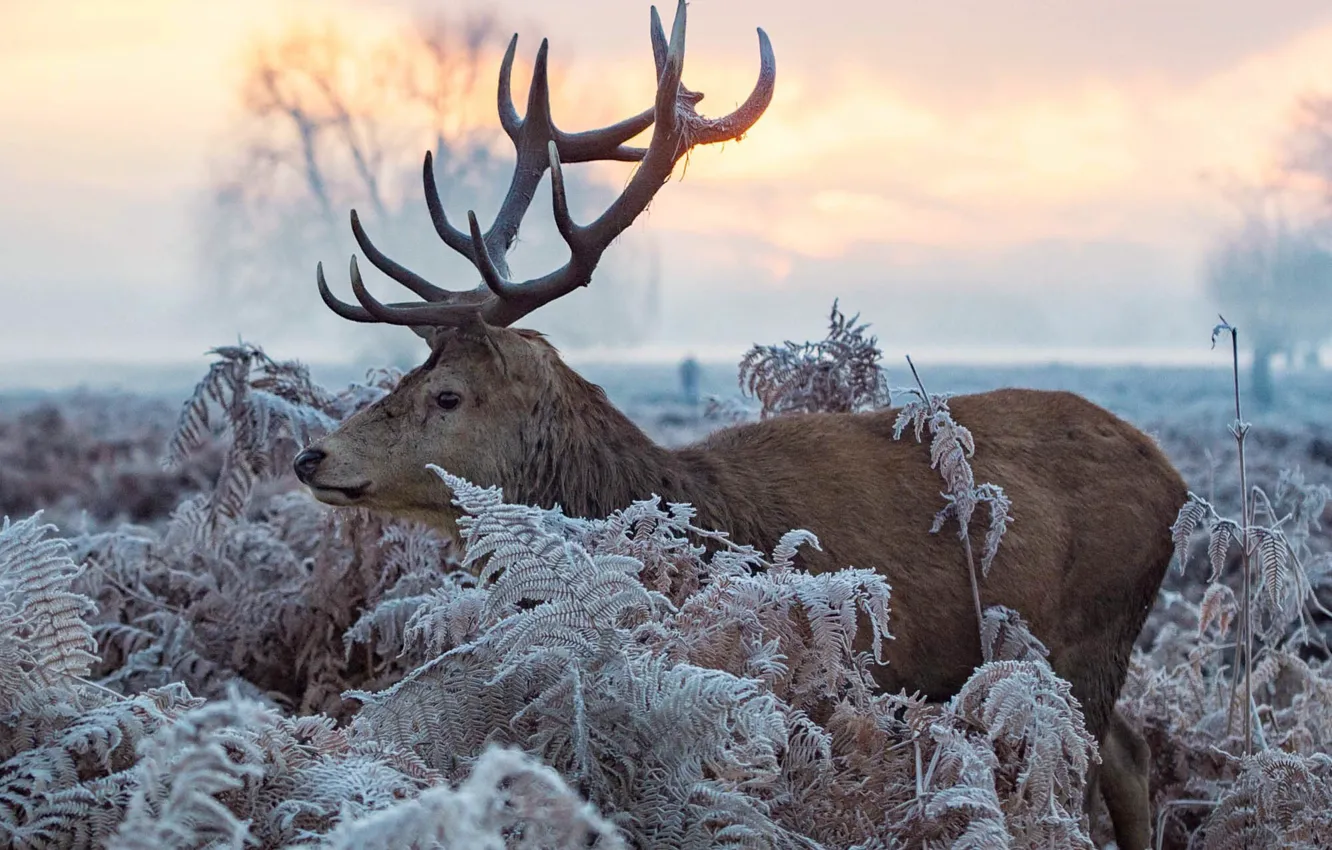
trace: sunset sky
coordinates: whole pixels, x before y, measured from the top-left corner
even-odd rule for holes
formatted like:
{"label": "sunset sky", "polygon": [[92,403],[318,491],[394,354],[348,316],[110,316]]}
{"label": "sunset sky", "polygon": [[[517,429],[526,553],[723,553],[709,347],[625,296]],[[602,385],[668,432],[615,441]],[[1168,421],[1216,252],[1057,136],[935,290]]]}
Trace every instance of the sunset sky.
{"label": "sunset sky", "polygon": [[[778,60],[777,94],[767,114],[742,142],[694,153],[684,179],[665,188],[639,228],[650,234],[662,256],[661,307],[646,342],[661,348],[709,350],[818,335],[833,297],[871,321],[886,347],[1186,346],[1204,344],[1214,311],[1202,294],[1197,268],[1201,252],[1228,213],[1218,181],[1257,178],[1269,171],[1300,96],[1332,90],[1332,5],[1324,0],[850,0],[828,5],[784,0],[696,0],[691,4],[686,83],[707,94],[700,111],[716,115],[746,96],[757,69],[756,25],[770,34]],[[331,22],[352,41],[379,42],[435,3],[289,0],[0,0],[0,256],[5,258],[0,363],[27,359],[180,360],[254,332],[224,309],[201,307],[197,210],[238,109],[243,62],[254,40],[301,22]],[[653,87],[647,4],[622,0],[493,0],[504,31],[520,32],[519,55],[528,63],[541,35],[550,37],[559,123],[575,130],[629,115],[650,103]],[[337,323],[317,301],[311,271],[291,285],[308,288],[311,322],[257,340],[281,355],[330,360],[343,350],[326,331]]]}

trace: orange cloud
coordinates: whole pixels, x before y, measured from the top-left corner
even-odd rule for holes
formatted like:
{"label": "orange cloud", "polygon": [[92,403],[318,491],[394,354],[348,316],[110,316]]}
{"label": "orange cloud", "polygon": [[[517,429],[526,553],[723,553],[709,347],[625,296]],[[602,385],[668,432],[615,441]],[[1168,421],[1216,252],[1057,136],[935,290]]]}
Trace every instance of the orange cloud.
{"label": "orange cloud", "polygon": [[[936,97],[885,70],[876,59],[852,54],[818,69],[785,54],[778,39],[779,84],[771,110],[743,142],[693,153],[678,185],[665,188],[645,223],[660,234],[677,231],[758,238],[780,253],[828,258],[857,243],[897,241],[937,246],[999,246],[1046,238],[1136,240],[1194,251],[1216,196],[1199,174],[1226,171],[1255,174],[1266,166],[1296,97],[1314,89],[1332,89],[1332,29],[1325,26],[1201,80],[1143,77],[1126,68],[1123,75],[1047,81],[1038,88],[1004,84],[963,99]],[[404,13],[338,0],[334,2],[238,0],[224,7],[157,0],[108,4],[95,0],[72,0],[59,4],[18,4],[8,11],[0,75],[19,84],[0,88],[6,131],[0,138],[0,173],[21,174],[25,193],[49,186],[98,185],[139,199],[203,185],[207,152],[236,108],[235,90],[246,40],[295,20],[334,18],[354,40],[370,45],[405,22]],[[653,97],[647,38],[638,55],[580,53],[570,59],[552,43],[558,121],[569,130],[604,124],[645,108]],[[751,33],[720,55],[715,50],[691,53],[685,79],[708,94],[701,107],[706,114],[723,113],[748,94],[758,63]],[[488,81],[468,111],[480,123],[495,125],[492,88]],[[536,40],[522,39],[515,97],[521,104]],[[605,172],[623,180],[625,165],[605,165]],[[775,278],[786,260],[772,260]]]}
{"label": "orange cloud", "polygon": [[[937,101],[854,58],[816,71],[780,64],[778,91],[769,112],[744,141],[721,150],[698,150],[691,156],[682,186],[665,190],[653,210],[651,227],[692,232],[732,232],[762,238],[779,248],[813,256],[833,256],[859,241],[911,241],[934,245],[993,246],[1047,238],[1135,240],[1195,251],[1223,203],[1210,174],[1257,178],[1272,168],[1297,99],[1312,92],[1332,92],[1332,27],[1322,27],[1200,79],[1135,74],[1049,81],[1033,91],[1005,85],[971,98]],[[589,117],[577,126],[612,119],[650,101],[652,83],[641,62],[580,67],[565,83],[574,94],[563,114]],[[701,107],[715,115],[745,96],[754,74],[754,58],[738,50],[724,61],[708,55],[691,59],[685,79],[710,94]]]}

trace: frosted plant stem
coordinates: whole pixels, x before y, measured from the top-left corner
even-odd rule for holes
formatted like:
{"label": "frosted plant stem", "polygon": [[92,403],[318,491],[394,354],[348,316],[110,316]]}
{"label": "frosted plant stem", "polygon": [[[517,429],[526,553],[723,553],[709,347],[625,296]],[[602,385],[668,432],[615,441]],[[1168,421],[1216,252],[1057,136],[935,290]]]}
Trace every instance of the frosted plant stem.
{"label": "frosted plant stem", "polygon": [[[1221,324],[1217,330],[1229,331],[1232,338],[1232,366],[1235,409],[1235,419],[1230,429],[1237,443],[1241,499],[1241,550],[1242,578],[1240,632],[1239,641],[1242,649],[1236,654],[1242,657],[1245,695],[1243,705],[1244,724],[1243,743],[1244,756],[1250,756],[1253,751],[1253,728],[1254,720],[1251,672],[1252,666],[1252,592],[1250,546],[1250,529],[1253,519],[1247,483],[1245,452],[1245,438],[1249,426],[1242,419],[1238,358],[1238,331],[1221,316]],[[1227,715],[1227,733],[1233,728],[1232,719],[1240,672],[1237,663]]]}
{"label": "frosted plant stem", "polygon": [[[961,537],[965,552],[969,573],[970,583],[977,620],[978,632],[978,640],[981,646],[982,659],[989,661],[988,654],[984,638],[984,618],[976,568],[967,525],[958,518],[961,526]],[[935,412],[933,399],[927,392],[911,358],[907,354],[906,359],[922,396],[932,416]]]}

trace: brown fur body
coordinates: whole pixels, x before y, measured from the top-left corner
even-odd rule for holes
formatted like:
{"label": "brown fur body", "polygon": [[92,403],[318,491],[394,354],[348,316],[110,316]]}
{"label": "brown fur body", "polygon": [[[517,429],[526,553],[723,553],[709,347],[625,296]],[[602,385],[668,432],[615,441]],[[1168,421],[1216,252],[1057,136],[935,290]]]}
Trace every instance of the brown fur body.
{"label": "brown fur body", "polygon": [[[801,550],[802,565],[815,573],[850,566],[876,569],[893,586],[888,665],[877,672],[881,686],[944,699],[955,693],[982,660],[964,552],[952,524],[939,534],[928,533],[935,512],[942,507],[943,482],[910,432],[893,439],[894,411],[789,416],[725,428],[684,449],[661,448],[608,402],[603,391],[568,368],[542,337],[529,331],[490,329],[483,340],[460,332],[443,335],[427,363],[404,378],[393,394],[355,416],[316,446],[324,457],[317,472],[302,476],[320,498],[335,504],[360,504],[427,521],[456,535],[447,487],[423,467],[431,462],[481,485],[500,486],[510,501],[564,509],[569,515],[599,517],[653,494],[694,505],[701,526],[728,531],[736,542],[768,549],[787,531],[799,527],[817,534],[823,551]],[[1112,754],[1097,776],[1123,847],[1145,843],[1150,824],[1141,741],[1113,712],[1131,652],[1173,553],[1168,528],[1187,494],[1184,482],[1151,439],[1124,421],[1072,393],[1007,389],[950,399],[954,419],[971,430],[977,447],[972,462],[977,481],[1000,484],[1012,501],[1014,517],[981,593],[984,605],[1005,605],[1019,611],[1050,650],[1050,662],[1081,701],[1089,730]],[[435,409],[441,391],[461,398],[455,410]],[[979,514],[972,546],[979,552],[986,522]]]}
{"label": "brown fur body", "polygon": [[[943,506],[941,476],[929,465],[929,451],[909,434],[893,440],[894,410],[859,414],[814,414],[779,418],[722,429],[695,445],[671,451],[655,446],[631,423],[608,415],[603,431],[534,448],[532,463],[502,485],[507,497],[520,502],[563,507],[572,515],[600,517],[652,493],[696,506],[701,526],[729,531],[734,541],[767,549],[788,529],[805,528],[818,535],[823,551],[802,550],[801,564],[815,573],[850,566],[872,568],[888,577],[893,589],[889,666],[878,676],[884,688],[919,690],[936,699],[949,697],[981,661],[965,554],[954,532],[928,533],[935,512]],[[1094,735],[1104,730],[1127,668],[1128,655],[1152,604],[1173,551],[1168,528],[1187,494],[1184,483],[1149,437],[1113,415],[1071,393],[1010,389],[954,398],[949,402],[955,418],[971,430],[978,447],[972,461],[977,480],[1000,484],[1012,501],[1014,517],[989,576],[981,582],[982,601],[1018,609],[1051,651],[1052,666],[1073,683]],[[973,547],[979,552],[986,525],[973,522]],[[544,464],[544,475],[529,476]]]}

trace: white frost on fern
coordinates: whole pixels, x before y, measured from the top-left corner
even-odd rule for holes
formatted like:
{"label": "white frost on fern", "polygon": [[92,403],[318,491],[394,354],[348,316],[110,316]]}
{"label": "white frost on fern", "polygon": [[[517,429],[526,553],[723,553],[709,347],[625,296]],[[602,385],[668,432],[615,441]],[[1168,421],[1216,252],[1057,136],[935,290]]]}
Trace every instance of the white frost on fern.
{"label": "white frost on fern", "polygon": [[41,523],[40,513],[12,524],[7,516],[0,527],[0,712],[8,712],[23,695],[45,686],[68,684],[69,679],[88,675],[97,644],[83,616],[96,607],[92,600],[70,590],[83,568],[69,557],[70,544],[64,539],[47,537],[56,526]]}
{"label": "white frost on fern", "polygon": [[[404,572],[346,634],[349,649],[373,640],[377,659],[416,660],[417,668],[392,687],[346,694],[364,702],[360,714],[343,730],[324,717],[291,718],[235,698],[202,706],[186,692],[118,699],[98,690],[24,733],[32,743],[0,769],[11,781],[0,798],[47,801],[9,812],[20,846],[103,846],[119,829],[121,845],[253,841],[262,846],[378,846],[452,835],[468,818],[457,806],[477,804],[473,839],[500,813],[503,836],[536,836],[556,847],[569,824],[608,846],[842,846],[888,836],[937,834],[927,821],[973,812],[956,836],[982,837],[1021,827],[1008,805],[1015,791],[951,769],[945,744],[962,732],[950,715],[934,715],[950,735],[923,739],[923,757],[936,763],[924,822],[901,807],[913,795],[909,757],[893,749],[895,699],[873,693],[872,673],[887,635],[890,592],[881,575],[858,568],[812,576],[794,566],[800,546],[818,546],[812,535],[795,530],[777,541],[771,554],[730,543],[723,534],[694,527],[691,507],[644,500],[601,520],[569,519],[558,512],[504,504],[497,491],[450,479],[460,503],[469,566],[482,577],[435,570],[436,544],[370,531],[388,545],[371,568]],[[282,535],[329,534],[293,503],[261,526],[242,521],[174,569],[167,584],[221,605],[232,593],[315,592],[298,583],[304,568]],[[146,534],[132,547],[97,544],[98,594],[153,593],[120,557],[174,558],[177,545]],[[152,640],[157,619],[104,632],[154,669],[200,645],[183,610],[148,614],[177,623],[162,633],[184,643],[168,652]],[[523,767],[501,788],[481,780],[495,745],[526,751],[527,766],[548,765],[526,803]],[[980,760],[994,759],[987,739],[968,727],[964,739]],[[59,763],[56,784],[39,791],[43,766]],[[989,823],[972,804],[979,799],[1008,818]],[[91,754],[92,779],[82,778],[81,752]]]}
{"label": "white frost on fern", "polygon": [[456,788],[441,785],[427,790],[417,797],[339,825],[320,842],[308,846],[332,850],[396,850],[400,848],[468,848],[472,850],[588,850],[620,850],[626,846],[611,823],[575,794],[556,771],[518,750],[493,747],[482,752],[467,779]]}
{"label": "white frost on fern", "polygon": [[930,531],[937,534],[950,519],[956,520],[960,539],[967,540],[972,518],[979,504],[988,504],[990,509],[989,525],[983,543],[980,561],[981,576],[988,576],[1009,523],[1013,521],[1010,501],[1000,486],[991,482],[977,485],[969,460],[976,450],[974,439],[969,429],[954,420],[948,405],[948,394],[925,394],[915,388],[902,391],[916,396],[900,408],[893,430],[894,439],[899,439],[910,426],[917,442],[921,442],[927,429],[932,436],[930,447],[931,467],[938,470],[947,489],[941,494],[946,504],[935,515]]}

